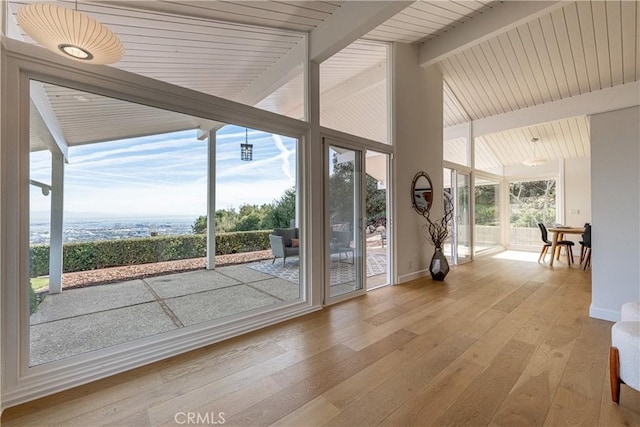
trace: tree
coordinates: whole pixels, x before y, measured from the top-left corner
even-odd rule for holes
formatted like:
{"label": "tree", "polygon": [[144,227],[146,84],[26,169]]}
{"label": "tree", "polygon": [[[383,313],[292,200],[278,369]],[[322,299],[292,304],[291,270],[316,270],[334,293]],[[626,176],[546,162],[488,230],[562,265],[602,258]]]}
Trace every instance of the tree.
{"label": "tree", "polygon": [[216,210],[215,215],[216,230],[220,232],[230,232],[235,230],[235,227],[238,220],[238,214],[233,207],[226,209]]}
{"label": "tree", "polygon": [[522,227],[536,228],[538,223],[543,223],[546,225],[552,225],[556,219],[556,180],[542,180],[540,181],[527,181],[511,183],[509,188],[510,192],[511,216],[510,221],[513,226]]}
{"label": "tree", "polygon": [[[239,207],[238,212],[233,208],[217,210],[215,214],[217,232],[224,232],[262,230],[291,227],[296,217],[296,188],[292,187],[284,191],[281,197],[270,204],[256,205],[245,204]],[[332,214],[332,223],[352,223],[353,213],[353,183],[354,175],[352,161],[334,165],[334,173],[330,178],[330,189],[332,196],[330,206]],[[366,174],[366,206],[369,223],[385,217],[386,199],[385,191],[377,189],[377,180]],[[193,233],[202,234],[206,232],[207,216],[199,216],[192,226]]]}
{"label": "tree", "polygon": [[487,184],[485,185],[476,185],[475,190],[475,219],[476,225],[494,225],[500,220],[498,216],[499,212],[498,204],[499,196],[499,185],[495,184]]}
{"label": "tree", "polygon": [[205,216],[199,216],[195,221],[192,226],[192,232],[195,234],[205,234],[207,229],[207,217]]}
{"label": "tree", "polygon": [[239,220],[235,227],[235,231],[252,231],[260,229],[261,219],[259,214],[255,211],[246,215],[240,216]]}
{"label": "tree", "polygon": [[329,212],[331,224],[341,224],[348,223],[351,229],[353,225],[354,209],[353,200],[354,202],[353,190],[355,175],[353,162],[347,161],[339,163],[337,153],[334,153],[333,160],[333,172],[329,178]]}
{"label": "tree", "polygon": [[[222,209],[217,210],[215,214],[217,232],[224,232],[263,230],[278,228],[285,228],[290,227],[291,221],[295,219],[296,205],[296,195],[295,186],[284,192],[280,199],[275,201],[270,204],[256,205],[243,204],[237,212],[234,208]],[[207,227],[207,216],[203,215],[198,217],[192,226],[193,233],[198,234],[205,234]]]}
{"label": "tree", "polygon": [[367,174],[366,175],[366,204],[367,226],[382,218],[386,218],[386,190],[378,190],[378,181],[373,177]]}
{"label": "tree", "polygon": [[271,210],[265,222],[266,228],[286,228],[290,227],[292,220],[295,220],[296,204],[296,190],[294,186],[284,192],[280,199],[274,202]]}
{"label": "tree", "polygon": [[[353,203],[354,197],[353,189],[355,176],[353,162],[348,161],[340,163],[337,162],[337,155],[334,155],[333,174],[329,177],[330,198],[329,205],[332,224],[345,223],[352,224],[354,215],[354,207]],[[370,224],[381,218],[386,217],[386,192],[377,188],[378,182],[375,178],[365,173],[366,199],[366,207],[367,223]]]}

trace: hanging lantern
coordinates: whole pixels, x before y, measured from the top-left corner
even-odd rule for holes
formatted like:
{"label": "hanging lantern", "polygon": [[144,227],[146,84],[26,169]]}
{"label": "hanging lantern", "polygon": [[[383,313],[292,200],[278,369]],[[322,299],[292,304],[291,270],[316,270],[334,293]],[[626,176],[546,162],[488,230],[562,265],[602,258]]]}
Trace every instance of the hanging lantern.
{"label": "hanging lantern", "polygon": [[248,129],[245,129],[245,143],[241,144],[241,160],[244,161],[252,161],[253,157],[253,145],[248,143]]}

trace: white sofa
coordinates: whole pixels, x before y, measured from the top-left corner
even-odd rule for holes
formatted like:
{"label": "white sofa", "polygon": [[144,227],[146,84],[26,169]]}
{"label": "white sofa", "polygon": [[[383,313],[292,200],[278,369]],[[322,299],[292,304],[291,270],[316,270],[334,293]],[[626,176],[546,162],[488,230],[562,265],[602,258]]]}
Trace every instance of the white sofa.
{"label": "white sofa", "polygon": [[614,324],[612,328],[612,343],[610,351],[610,378],[612,399],[615,403],[619,403],[620,393],[620,385],[624,384],[636,390],[640,390],[640,301],[624,303],[621,312],[621,321]]}

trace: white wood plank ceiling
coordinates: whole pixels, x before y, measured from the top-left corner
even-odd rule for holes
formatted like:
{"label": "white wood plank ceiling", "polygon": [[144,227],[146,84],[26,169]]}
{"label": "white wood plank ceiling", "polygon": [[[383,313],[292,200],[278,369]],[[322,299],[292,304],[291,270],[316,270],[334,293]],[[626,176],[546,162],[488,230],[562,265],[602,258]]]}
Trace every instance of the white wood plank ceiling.
{"label": "white wood plank ceiling", "polygon": [[[127,7],[144,11],[155,12],[205,20],[211,20],[220,21],[302,32],[309,32],[329,17],[344,2],[322,0],[300,1],[245,0],[239,1],[214,1],[192,0],[168,1],[126,0]],[[123,5],[123,1],[93,1],[90,3],[99,3],[112,6]]]}
{"label": "white wood plank ceiling", "polygon": [[[214,126],[213,122],[174,112],[128,102],[50,84],[42,84],[51,101],[51,107],[59,122],[68,145],[70,146],[121,139],[131,137],[167,133],[176,131],[201,128],[206,129]],[[33,137],[38,136],[34,143],[41,145],[32,147],[33,151],[44,148],[42,141],[47,141],[43,131],[33,136],[38,127],[31,126]],[[34,112],[32,107],[32,116]]]}
{"label": "white wood plank ceiling", "polygon": [[[566,98],[638,80],[640,76],[640,9],[638,1],[579,1],[570,3],[550,13],[441,61],[440,66],[447,83],[460,102],[463,110],[474,120]],[[448,125],[465,122],[464,118],[451,114],[444,120]]]}
{"label": "white wood plank ceiling", "polygon": [[[535,146],[535,156],[546,158],[550,160],[586,157],[590,156],[590,131],[588,117],[580,116],[558,121],[486,135],[476,138],[476,165],[483,169],[490,169],[499,166],[505,166],[522,164],[526,160],[534,157],[534,144]],[[532,138],[539,138],[537,142],[533,143]]]}
{"label": "white wood plank ceiling", "polygon": [[[449,126],[541,104],[637,80],[640,76],[640,4],[636,1],[570,1],[564,6],[447,58],[439,62],[445,81],[444,125]],[[126,54],[119,68],[229,99],[237,99],[294,48],[304,42],[304,34],[316,28],[339,11],[344,1],[133,1],[81,1],[78,8],[108,25],[125,42]],[[386,132],[377,125],[382,109],[372,111],[370,102],[386,102],[379,83],[385,79],[375,71],[384,65],[383,45],[375,45],[374,41],[420,43],[446,36],[481,14],[490,14],[504,5],[499,1],[417,1],[367,34],[359,41],[323,63],[322,96],[324,112],[322,124],[349,131],[353,129],[377,129],[372,139],[385,140]],[[288,81],[268,96],[253,100],[250,104],[294,117],[302,117],[303,77],[300,67]],[[573,141],[584,135],[579,125],[567,125],[563,134]],[[558,149],[563,153],[589,153],[582,142],[573,149],[566,147]],[[30,0],[9,0],[12,13]],[[501,138],[487,136],[483,143],[490,144]],[[73,7],[73,2],[62,1],[58,3]],[[515,156],[500,162],[515,162]]]}
{"label": "white wood plank ceiling", "polygon": [[395,41],[409,43],[415,43],[431,39],[454,29],[459,25],[492,8],[500,5],[501,1],[418,1],[366,35],[367,39],[382,41]]}
{"label": "white wood plank ceiling", "polygon": [[[197,18],[133,9],[129,3],[114,2],[114,4],[80,3],[79,9],[106,25],[121,38],[126,50],[124,58],[115,67],[180,86],[229,99],[235,99],[240,93],[297,44],[305,42],[303,34],[290,31]],[[195,7],[192,3],[205,6],[209,2],[189,2],[178,5],[186,9]],[[12,0],[11,4],[13,13],[26,2]],[[269,16],[264,6],[254,11],[256,15]],[[61,1],[56,3],[73,8],[73,3]],[[24,33],[24,40],[32,42]]]}
{"label": "white wood plank ceiling", "polygon": [[[588,118],[584,115],[567,119],[481,136],[475,139],[475,165],[478,169],[495,172],[504,166],[520,165],[526,160],[536,157],[540,157],[551,160],[586,157],[590,156],[590,131]],[[459,137],[444,141],[444,160],[468,166],[467,155],[467,138]],[[538,138],[537,142],[532,142],[532,138]]]}
{"label": "white wood plank ceiling", "polygon": [[[321,117],[321,125],[382,142],[388,142],[386,112],[386,72],[388,44],[374,41],[358,40],[324,62],[320,65]],[[280,112],[300,120],[304,116],[303,100],[300,96],[296,97],[291,94],[302,94],[303,77],[301,69],[300,74],[257,105],[260,107],[275,112]]]}
{"label": "white wood plank ceiling", "polygon": [[[640,4],[635,1],[606,1],[577,1],[441,61],[440,66],[446,83],[444,94],[444,124],[449,126],[516,110],[640,80]],[[589,156],[589,129],[586,117],[578,117],[551,123],[484,136],[476,140],[476,164],[488,170],[501,165],[521,164],[527,156],[532,157],[530,139],[535,135],[542,141],[537,145],[549,159]]]}

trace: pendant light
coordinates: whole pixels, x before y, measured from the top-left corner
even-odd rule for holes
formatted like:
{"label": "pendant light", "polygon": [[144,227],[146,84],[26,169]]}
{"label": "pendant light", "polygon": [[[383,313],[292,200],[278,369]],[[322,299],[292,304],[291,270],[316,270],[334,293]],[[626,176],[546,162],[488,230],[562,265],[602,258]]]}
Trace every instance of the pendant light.
{"label": "pendant light", "polygon": [[77,0],[76,0],[75,10],[53,4],[34,3],[22,7],[17,14],[17,19],[20,26],[30,37],[41,45],[58,54],[76,61],[94,64],[109,64],[117,62],[123,57],[124,48],[118,37],[104,25],[92,18],[77,10]]}
{"label": "pendant light", "polygon": [[245,143],[241,144],[241,160],[244,161],[252,161],[253,155],[253,145],[248,143],[248,129],[245,129]]}
{"label": "pendant light", "polygon": [[537,156],[536,153],[536,147],[537,143],[540,139],[535,137],[531,139],[531,143],[533,144],[533,157],[524,161],[523,164],[529,166],[537,166],[545,163],[549,160],[548,159],[542,156]]}

